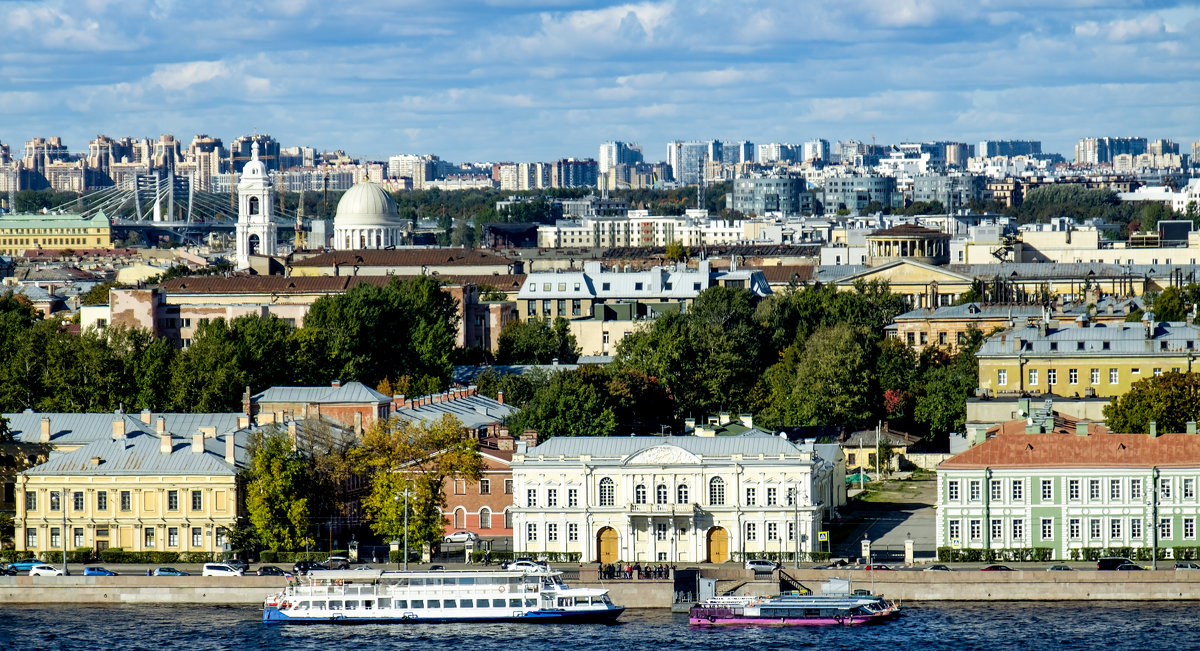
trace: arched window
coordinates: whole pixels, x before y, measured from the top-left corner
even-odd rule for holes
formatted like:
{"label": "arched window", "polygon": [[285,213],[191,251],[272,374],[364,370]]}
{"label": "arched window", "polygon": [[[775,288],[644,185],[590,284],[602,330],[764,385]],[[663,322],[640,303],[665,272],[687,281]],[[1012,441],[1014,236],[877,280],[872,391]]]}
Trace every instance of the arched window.
{"label": "arched window", "polygon": [[248,203],[248,213],[251,215],[259,215],[259,199],[256,197],[250,197]]}
{"label": "arched window", "polygon": [[689,487],[685,484],[679,484],[677,488],[677,504],[689,504]]}
{"label": "arched window", "polygon": [[615,502],[615,494],[614,483],[612,479],[606,477],[601,480],[599,488],[599,506],[613,506]]}
{"label": "arched window", "polygon": [[720,506],[725,504],[725,481],[720,477],[715,477],[710,480],[709,487],[709,504],[715,506]]}
{"label": "arched window", "polygon": [[656,486],[656,497],[655,502],[660,505],[667,504],[669,500],[669,493],[666,485],[661,484]]}
{"label": "arched window", "polygon": [[486,506],[480,509],[479,518],[479,529],[491,529],[491,512]]}
{"label": "arched window", "polygon": [[635,488],[635,504],[646,504],[647,498],[647,490],[645,485],[638,484]]}
{"label": "arched window", "polygon": [[504,523],[506,529],[513,529],[513,523],[512,510],[507,508],[504,512]]}
{"label": "arched window", "polygon": [[457,529],[461,529],[466,527],[466,513],[465,509],[459,508],[454,511],[454,527]]}

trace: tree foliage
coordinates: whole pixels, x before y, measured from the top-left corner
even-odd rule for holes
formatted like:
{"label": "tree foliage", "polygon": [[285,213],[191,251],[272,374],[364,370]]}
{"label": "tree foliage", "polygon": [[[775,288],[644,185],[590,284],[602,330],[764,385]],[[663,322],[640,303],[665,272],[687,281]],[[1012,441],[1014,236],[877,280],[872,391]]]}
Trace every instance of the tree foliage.
{"label": "tree foliage", "polygon": [[1186,431],[1187,421],[1200,421],[1200,374],[1193,372],[1184,373],[1171,371],[1161,375],[1148,377],[1133,383],[1129,391],[1113,399],[1103,410],[1107,427],[1115,433],[1148,433],[1150,421],[1155,422],[1157,431],[1164,433]]}
{"label": "tree foliage", "polygon": [[246,506],[249,519],[262,543],[272,550],[289,550],[303,548],[311,539],[311,521],[309,467],[305,456],[294,449],[287,434],[278,430],[260,434],[250,447],[251,461],[245,471],[246,485]]}
{"label": "tree foliage", "polygon": [[501,364],[548,364],[555,360],[565,364],[573,363],[578,359],[580,350],[566,318],[558,317],[552,323],[548,320],[538,319],[527,321],[512,321],[505,325],[498,339],[497,362]]}
{"label": "tree foliage", "polygon": [[875,413],[874,398],[877,389],[872,371],[874,346],[866,329],[845,324],[820,329],[802,344],[793,344],[784,351],[781,361],[769,370],[767,380],[770,387],[770,397],[762,420],[784,426],[840,425],[868,422]]}

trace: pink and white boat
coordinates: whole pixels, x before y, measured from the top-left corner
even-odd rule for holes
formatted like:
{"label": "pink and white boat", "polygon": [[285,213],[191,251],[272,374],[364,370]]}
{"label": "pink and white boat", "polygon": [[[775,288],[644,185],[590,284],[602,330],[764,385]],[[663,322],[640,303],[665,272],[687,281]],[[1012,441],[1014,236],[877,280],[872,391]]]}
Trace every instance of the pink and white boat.
{"label": "pink and white boat", "polygon": [[820,596],[793,594],[773,597],[718,597],[692,607],[689,612],[689,624],[698,626],[721,625],[770,625],[779,626],[800,625],[857,625],[881,622],[900,616],[901,606],[878,595],[864,594]]}

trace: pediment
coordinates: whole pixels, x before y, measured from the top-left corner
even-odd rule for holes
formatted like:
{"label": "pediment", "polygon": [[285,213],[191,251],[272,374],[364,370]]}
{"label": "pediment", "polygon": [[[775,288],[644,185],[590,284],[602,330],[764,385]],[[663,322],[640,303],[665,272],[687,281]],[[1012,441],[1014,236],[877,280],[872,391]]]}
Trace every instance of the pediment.
{"label": "pediment", "polygon": [[639,451],[626,458],[623,465],[693,465],[701,463],[701,459],[692,453],[673,445],[661,445]]}

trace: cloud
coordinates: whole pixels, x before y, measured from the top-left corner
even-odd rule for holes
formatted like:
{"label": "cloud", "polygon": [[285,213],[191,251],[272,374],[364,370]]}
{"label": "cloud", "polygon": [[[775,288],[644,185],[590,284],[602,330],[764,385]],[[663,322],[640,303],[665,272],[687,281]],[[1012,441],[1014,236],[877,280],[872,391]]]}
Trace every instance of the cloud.
{"label": "cloud", "polygon": [[229,77],[230,71],[227,65],[221,61],[195,61],[185,63],[160,66],[150,76],[150,81],[167,90],[174,91],[187,89],[195,85],[209,82],[216,79]]}

